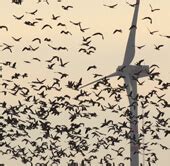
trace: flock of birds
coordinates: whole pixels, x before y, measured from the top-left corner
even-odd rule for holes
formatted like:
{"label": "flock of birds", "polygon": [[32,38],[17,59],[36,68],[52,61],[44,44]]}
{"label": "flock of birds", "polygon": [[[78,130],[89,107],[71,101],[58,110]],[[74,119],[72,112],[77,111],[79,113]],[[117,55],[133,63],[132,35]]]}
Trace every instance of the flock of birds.
{"label": "flock of birds", "polygon": [[[23,165],[40,166],[46,166],[50,165],[55,166],[67,165],[72,166],[104,165],[108,166],[115,165],[115,160],[120,159],[122,165],[130,161],[131,159],[126,150],[127,148],[123,145],[125,141],[128,147],[131,140],[138,145],[138,149],[135,153],[145,154],[145,160],[149,166],[157,163],[159,157],[153,149],[156,146],[163,150],[169,150],[169,147],[161,143],[162,136],[166,138],[170,135],[170,127],[169,122],[170,118],[166,118],[166,114],[164,110],[169,109],[170,104],[166,99],[166,92],[170,86],[170,82],[163,81],[160,77],[159,66],[155,64],[150,66],[149,79],[155,87],[146,94],[138,94],[132,97],[132,93],[127,95],[135,101],[130,105],[124,105],[124,96],[127,97],[126,90],[127,84],[118,84],[117,87],[113,87],[110,80],[106,78],[94,84],[90,90],[80,88],[83,84],[83,77],[76,80],[69,80],[69,72],[66,71],[67,67],[71,62],[67,61],[61,56],[55,54],[44,60],[39,57],[33,57],[29,60],[23,59],[23,63],[30,65],[34,62],[45,64],[45,68],[50,72],[55,73],[55,77],[50,81],[46,78],[42,79],[38,77],[35,79],[30,77],[30,73],[17,71],[18,67],[17,61],[4,60],[0,62],[3,69],[3,73],[0,92],[2,97],[0,104],[1,113],[0,118],[0,155],[10,156],[11,161],[19,160]],[[94,45],[95,38],[99,37],[103,42],[104,38],[104,34],[97,32],[85,37],[86,32],[90,27],[84,27],[82,22],[76,22],[70,20],[69,25],[77,29],[83,34],[81,46],[76,52],[89,55],[94,54],[97,49]],[[22,22],[25,26],[34,27],[43,24],[39,29],[43,31],[47,29],[51,30],[55,28],[50,24],[43,23],[43,18],[37,16],[39,9],[30,12],[26,12],[20,16],[13,14],[10,18],[16,20],[16,24]],[[56,46],[51,38],[34,37],[30,43],[37,43],[36,48],[30,44],[20,49],[21,53],[28,52],[38,52],[42,46],[42,43],[46,43],[46,47],[53,52],[61,52],[68,54],[71,48],[62,45]],[[132,130],[129,126],[132,115],[129,108],[137,106],[145,111],[137,116],[138,121],[133,123],[143,123],[139,133],[139,138],[131,138],[131,134]],[[22,43],[23,37],[16,37],[12,36],[13,44],[2,42],[1,51],[12,54],[16,51],[15,47],[15,43]],[[60,21],[61,16],[52,14],[50,20],[55,21],[58,27],[62,28],[59,35],[74,36],[72,32],[67,30],[67,26],[64,22]],[[85,71],[90,72],[97,70],[98,66],[94,64],[87,67]],[[10,32],[10,28],[5,25],[0,25],[0,31]],[[75,6],[66,6],[62,5],[62,10],[73,10]],[[140,82],[138,79],[139,71],[133,79],[137,80],[139,86],[143,85],[146,81]],[[112,9],[116,8],[118,4],[109,5],[103,4],[104,7]],[[94,123],[101,115],[108,114],[109,116],[102,117],[102,122],[98,123]],[[153,8],[150,4],[150,12],[159,12],[160,9]],[[93,78],[101,78],[103,75],[94,72]],[[8,101],[8,97],[12,97],[16,101],[13,105]],[[115,29],[112,34],[122,33],[123,29]],[[11,75],[7,77],[4,73],[8,70],[12,70]],[[165,45],[155,45],[155,50],[159,50]],[[13,0],[12,2],[22,6],[22,1]],[[147,20],[152,24],[152,18],[145,17],[141,20]],[[148,28],[149,34],[153,35],[159,31],[152,31]],[[141,66],[145,59],[141,59],[141,60],[135,64]],[[38,0],[38,3],[45,2],[50,6],[50,1]],[[26,15],[30,15],[33,21],[25,19]],[[134,7],[138,4],[131,4],[127,1],[127,5]],[[170,35],[159,35],[162,37],[170,38]],[[149,141],[143,142],[144,137],[147,137]],[[142,49],[145,45],[135,47]],[[63,116],[65,116],[65,122],[62,121]],[[118,81],[124,78],[120,76]],[[122,73],[126,66],[121,69]],[[56,1],[62,3],[61,0]],[[53,93],[53,97],[49,96]],[[21,83],[26,81],[26,84]],[[67,89],[70,92],[66,93]]]}

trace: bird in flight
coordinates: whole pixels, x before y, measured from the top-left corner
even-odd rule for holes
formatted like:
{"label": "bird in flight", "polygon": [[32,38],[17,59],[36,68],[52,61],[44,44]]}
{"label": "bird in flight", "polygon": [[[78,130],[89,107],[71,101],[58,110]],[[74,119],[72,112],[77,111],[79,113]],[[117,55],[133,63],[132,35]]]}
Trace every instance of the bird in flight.
{"label": "bird in flight", "polygon": [[119,4],[109,5],[104,4],[103,6],[105,6],[113,9],[114,8]]}
{"label": "bird in flight", "polygon": [[153,35],[155,33],[160,32],[156,30],[155,31],[151,31],[149,30],[151,29],[147,28],[150,34]]}
{"label": "bird in flight", "polygon": [[69,62],[67,62],[63,63],[62,59],[60,57],[60,65],[61,67],[65,67]]}
{"label": "bird in flight", "polygon": [[144,59],[141,60],[135,64],[138,66],[140,66],[143,61],[144,63]]}
{"label": "bird in flight", "polygon": [[153,9],[153,8],[150,3],[149,5],[151,9],[151,12],[159,11],[161,9],[157,8]]}
{"label": "bird in flight", "polygon": [[15,47],[10,45],[9,45],[5,43],[2,43],[6,46],[2,49],[2,51],[7,50],[9,50],[12,54],[12,47]]}
{"label": "bird in flight", "polygon": [[47,68],[51,70],[52,70],[54,65],[56,64],[54,63],[50,64],[49,63]]}
{"label": "bird in flight", "polygon": [[48,24],[45,24],[42,28],[42,30],[48,27],[51,29],[52,29],[52,26]]}
{"label": "bird in flight", "polygon": [[149,20],[150,22],[151,25],[152,23],[152,18],[150,17],[145,17],[141,20]]}
{"label": "bird in flight", "polygon": [[60,58],[58,56],[54,56],[49,60],[47,60],[45,61],[50,63],[55,59],[57,59],[58,62]]}
{"label": "bird in flight", "polygon": [[169,39],[170,39],[170,35],[162,35],[160,34],[161,37],[165,37]]}
{"label": "bird in flight", "polygon": [[66,73],[59,72],[57,73],[61,75],[60,79],[65,78],[69,75]]}
{"label": "bird in flight", "polygon": [[135,46],[139,49],[141,49],[146,46],[144,45],[140,45],[142,46]]}
{"label": "bird in flight", "polygon": [[67,9],[72,8],[74,7],[69,5],[67,6],[63,6],[61,7],[65,10],[69,10]]}
{"label": "bird in flight", "polygon": [[60,22],[56,25],[58,26],[62,26],[65,27],[67,25],[65,24]]}
{"label": "bird in flight", "polygon": [[32,22],[28,21],[23,22],[27,25],[32,26],[36,26],[34,25],[39,22],[36,21]]}
{"label": "bird in flight", "polygon": [[130,30],[135,28],[136,30],[137,26],[136,25],[132,25],[129,29]]}
{"label": "bird in flight", "polygon": [[48,46],[54,50],[58,50],[58,48],[50,45],[49,43]]}
{"label": "bird in flight", "polygon": [[60,33],[62,34],[71,35],[73,34],[69,31],[65,31],[63,29]]}
{"label": "bird in flight", "polygon": [[23,37],[18,38],[12,37],[13,40],[17,42],[19,42],[22,38]]}
{"label": "bird in flight", "polygon": [[55,16],[53,13],[52,15],[52,20],[57,20],[57,19],[61,17],[59,16]]}
{"label": "bird in flight", "polygon": [[159,49],[165,45],[157,45],[159,46],[154,45],[156,50],[161,50]]}
{"label": "bird in flight", "polygon": [[6,29],[4,30],[8,31],[8,27],[3,25],[1,27],[0,25],[0,29]]}
{"label": "bird in flight", "polygon": [[132,4],[128,2],[126,2],[129,6],[134,7],[139,4],[138,2],[133,4]]}
{"label": "bird in flight", "polygon": [[122,29],[117,29],[115,30],[114,30],[113,34],[118,33],[116,32],[122,33]]}
{"label": "bird in flight", "polygon": [[66,47],[61,47],[61,46],[56,49],[58,50],[64,50],[68,51],[68,48]]}
{"label": "bird in flight", "polygon": [[93,36],[97,36],[97,35],[101,36],[104,41],[104,35],[102,33],[98,32],[95,33],[91,35]]}
{"label": "bird in flight", "polygon": [[37,41],[38,41],[39,44],[41,44],[41,39],[39,38],[34,38],[32,41],[32,42]]}
{"label": "bird in flight", "polygon": [[31,12],[25,12],[28,14],[34,15],[38,12],[37,8],[35,11]]}
{"label": "bird in flight", "polygon": [[13,15],[14,18],[18,20],[21,20],[24,16],[25,15],[19,16]]}
{"label": "bird in flight", "polygon": [[94,65],[90,66],[87,68],[87,72],[88,71],[92,69],[94,69],[98,68]]}

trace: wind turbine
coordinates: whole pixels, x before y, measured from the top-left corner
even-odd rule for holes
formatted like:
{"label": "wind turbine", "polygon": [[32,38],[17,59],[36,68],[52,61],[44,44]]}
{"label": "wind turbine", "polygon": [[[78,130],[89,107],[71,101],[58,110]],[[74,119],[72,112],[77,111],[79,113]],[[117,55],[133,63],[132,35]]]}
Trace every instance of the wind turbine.
{"label": "wind turbine", "polygon": [[113,73],[104,77],[89,83],[81,87],[82,88],[95,83],[106,78],[110,78],[116,76],[122,76],[124,79],[126,86],[127,84],[126,90],[129,95],[131,92],[131,97],[128,95],[128,99],[130,104],[130,110],[131,114],[130,121],[130,130],[131,128],[130,135],[130,155],[131,159],[130,162],[130,166],[139,166],[139,157],[138,130],[138,118],[137,120],[138,110],[137,105],[135,97],[137,96],[137,79],[139,78],[148,76],[149,70],[149,66],[147,65],[131,65],[131,63],[135,55],[135,39],[136,35],[137,23],[138,14],[139,10],[140,0],[136,0],[136,4],[134,5],[135,9],[134,12],[131,26],[128,40],[125,53],[124,60],[122,65],[117,67],[116,72]]}

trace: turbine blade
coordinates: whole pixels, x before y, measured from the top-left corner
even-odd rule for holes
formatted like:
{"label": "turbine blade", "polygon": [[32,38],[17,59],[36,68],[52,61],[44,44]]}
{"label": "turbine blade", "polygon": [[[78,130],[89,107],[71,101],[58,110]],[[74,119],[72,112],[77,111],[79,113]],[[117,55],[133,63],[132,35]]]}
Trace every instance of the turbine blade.
{"label": "turbine blade", "polygon": [[132,21],[132,25],[131,26],[128,40],[126,48],[125,55],[123,63],[123,65],[127,65],[126,66],[130,64],[132,61],[135,55],[135,42],[136,32],[137,26],[137,22],[139,7],[140,0],[137,0],[136,3],[133,17]]}
{"label": "turbine blade", "polygon": [[80,87],[79,89],[81,89],[95,83],[100,81],[106,78],[115,77],[113,76],[118,76],[118,73],[116,72],[114,73],[113,73],[109,75],[105,76],[101,78],[91,82]]}

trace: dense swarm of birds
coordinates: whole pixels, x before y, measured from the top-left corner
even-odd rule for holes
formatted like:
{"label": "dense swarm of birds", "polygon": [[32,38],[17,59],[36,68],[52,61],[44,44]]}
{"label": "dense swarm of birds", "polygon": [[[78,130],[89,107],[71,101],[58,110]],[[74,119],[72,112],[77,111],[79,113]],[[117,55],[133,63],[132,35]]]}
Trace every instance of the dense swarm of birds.
{"label": "dense swarm of birds", "polygon": [[[0,93],[5,98],[1,98],[0,105],[1,114],[0,117],[0,155],[9,155],[12,161],[19,160],[25,165],[41,165],[45,166],[52,165],[66,165],[75,166],[77,162],[80,166],[97,165],[113,165],[115,159],[120,158],[121,162],[129,162],[131,159],[126,150],[129,145],[131,140],[138,145],[138,149],[135,153],[145,154],[145,161],[150,165],[156,164],[159,157],[153,149],[157,146],[164,151],[170,148],[161,143],[162,138],[170,136],[170,127],[169,122],[170,118],[166,118],[166,114],[165,110],[170,109],[170,104],[166,99],[166,91],[168,91],[170,86],[170,82],[166,82],[161,79],[158,65],[154,64],[150,66],[148,83],[150,81],[154,86],[152,90],[145,94],[138,94],[132,97],[132,93],[126,95],[126,84],[118,84],[115,88],[109,79],[105,78],[89,88],[79,89],[83,84],[83,77],[76,80],[70,80],[67,68],[71,62],[56,54],[55,52],[63,52],[69,55],[70,48],[64,45],[57,45],[52,38],[44,37],[35,37],[29,44],[20,49],[21,53],[26,52],[31,52],[35,56],[45,42],[46,48],[54,52],[53,56],[46,59],[39,57],[23,58],[23,63],[30,66],[33,62],[50,72],[55,73],[55,77],[50,80],[38,76],[36,79],[31,78],[30,73],[24,72],[17,72],[18,62],[14,60],[1,61],[3,73],[10,69],[10,75],[3,74]],[[79,30],[83,34],[81,46],[76,52],[89,55],[95,54],[96,49],[94,40],[99,37],[102,42],[105,38],[102,32],[95,32],[88,36],[83,35],[89,30],[89,27],[84,26],[82,22],[76,22],[71,19],[68,24]],[[21,22],[26,26],[33,27],[38,26],[42,33],[46,30],[52,30],[55,28],[50,23],[46,23],[43,18],[37,16],[39,9],[23,13],[22,15],[12,14],[11,19],[16,19],[16,24]],[[139,111],[137,123],[142,124],[139,133],[139,138],[131,138],[131,134],[132,130],[129,126],[132,115],[130,111],[130,107],[138,107],[144,112]],[[1,42],[1,51],[12,55],[16,51],[15,46],[22,42],[23,37],[17,37],[11,36],[12,43]],[[52,14],[50,20],[56,23],[57,27],[61,28],[60,35],[71,36],[75,34],[68,30],[66,22],[62,22],[61,16]],[[102,4],[108,11],[117,8],[118,4]],[[70,10],[74,10],[74,6],[61,4],[61,8],[66,12]],[[145,85],[146,81],[138,80],[139,71],[134,78],[140,87]],[[135,101],[130,105],[125,105],[124,100],[127,96]],[[95,71],[98,67],[94,64],[86,68],[87,72]],[[1,24],[0,31],[10,32],[10,27]],[[103,116],[102,123],[93,123],[102,114],[111,116]],[[148,22],[152,25],[153,19],[147,16],[141,19]],[[115,29],[111,34],[123,33],[123,29]],[[38,4],[45,2],[47,5],[51,5],[49,0],[38,0]],[[8,102],[8,97],[18,99],[12,104]],[[22,1],[12,0],[15,5],[22,5]],[[150,5],[151,12],[159,12],[160,9],[155,9]],[[159,50],[165,45],[155,45],[155,50]],[[144,58],[135,64],[139,66],[144,62]],[[103,76],[101,74],[93,73],[94,78]],[[149,33],[153,35],[159,31],[152,31],[148,28]],[[135,7],[136,4],[126,3],[131,7]],[[141,50],[145,45],[135,46]],[[169,35],[159,35],[162,37],[170,38]],[[118,76],[118,82],[123,78]],[[27,19],[27,15],[31,16],[31,19]],[[122,72],[126,67],[125,65],[121,70]],[[143,143],[144,137],[148,139]],[[62,3],[62,1],[58,0],[57,3]],[[66,88],[70,93],[66,93]]]}

